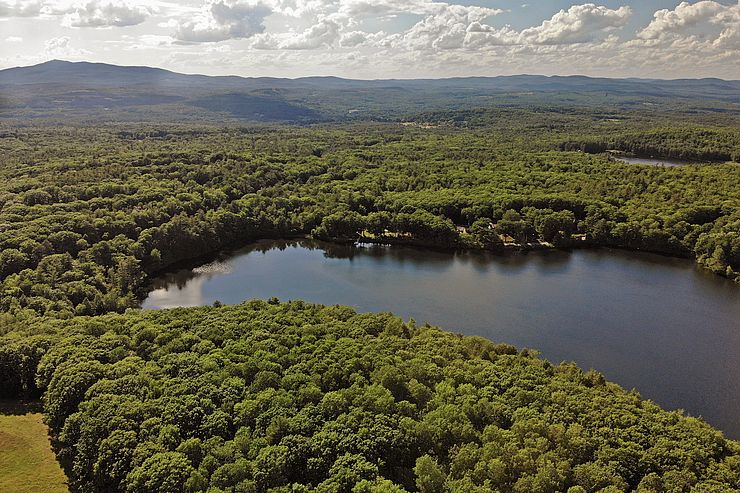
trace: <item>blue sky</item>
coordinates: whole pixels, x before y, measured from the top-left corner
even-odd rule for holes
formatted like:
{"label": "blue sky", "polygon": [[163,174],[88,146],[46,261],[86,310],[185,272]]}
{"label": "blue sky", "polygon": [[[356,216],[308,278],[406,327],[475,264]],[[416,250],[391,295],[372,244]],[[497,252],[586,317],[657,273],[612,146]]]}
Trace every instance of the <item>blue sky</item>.
{"label": "blue sky", "polygon": [[557,0],[524,0],[516,2],[497,0],[460,1],[419,0],[0,0],[0,68],[38,63],[52,58],[162,67],[192,73],[295,77],[309,75],[334,75],[357,78],[436,77],[525,73],[622,77],[716,77],[740,80],[740,0],[673,1],[668,0],[577,2]]}

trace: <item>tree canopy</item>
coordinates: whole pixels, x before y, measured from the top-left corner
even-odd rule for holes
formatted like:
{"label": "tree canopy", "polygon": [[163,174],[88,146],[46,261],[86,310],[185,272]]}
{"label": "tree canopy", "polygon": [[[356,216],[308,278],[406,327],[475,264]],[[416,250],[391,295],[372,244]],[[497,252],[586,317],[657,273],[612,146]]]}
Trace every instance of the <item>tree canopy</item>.
{"label": "tree canopy", "polygon": [[531,351],[404,322],[389,314],[359,314],[344,306],[327,307],[300,302],[252,301],[233,306],[131,312],[70,320],[33,319],[8,326],[0,345],[0,387],[7,393],[43,393],[44,406],[62,461],[70,466],[72,485],[81,491],[102,492],[310,492],[555,492],[668,491],[731,492],[740,487],[740,446],[700,420],[663,410],[634,391],[627,392],[593,370],[584,372],[569,362],[554,366]]}
{"label": "tree canopy", "polygon": [[[155,275],[180,263],[260,238],[286,238],[310,235],[338,242],[362,240],[458,249],[617,247],[692,258],[715,273],[740,282],[740,184],[737,119],[732,103],[685,108],[679,99],[663,110],[636,109],[631,99],[618,107],[589,108],[571,104],[550,106],[541,95],[523,104],[467,111],[440,111],[393,122],[361,122],[315,126],[254,126],[195,123],[87,125],[78,121],[0,120],[0,398],[41,398],[55,447],[75,489],[81,492],[151,492],[496,493],[728,492],[740,490],[740,445],[699,419],[668,411],[568,362],[554,366],[531,351],[400,320],[389,314],[358,314],[348,307],[258,300],[238,305],[147,312],[136,309]],[[667,168],[618,163],[602,152],[614,150],[704,161],[700,164]]]}
{"label": "tree canopy", "polygon": [[[529,122],[537,116],[524,111],[506,127],[463,129],[453,127],[423,128],[393,124],[357,124],[353,126],[221,128],[188,126],[120,131],[117,127],[31,127],[5,133],[0,140],[0,309],[12,313],[32,312],[66,317],[99,314],[137,306],[152,275],[176,263],[258,238],[312,234],[323,239],[402,242],[435,247],[501,249],[507,241],[519,248],[542,242],[562,248],[605,245],[691,257],[715,273],[740,280],[740,174],[736,163],[664,168],[616,163],[604,156],[558,150],[560,139],[573,136],[574,131],[544,132]],[[581,117],[582,138],[588,138],[589,120]]]}

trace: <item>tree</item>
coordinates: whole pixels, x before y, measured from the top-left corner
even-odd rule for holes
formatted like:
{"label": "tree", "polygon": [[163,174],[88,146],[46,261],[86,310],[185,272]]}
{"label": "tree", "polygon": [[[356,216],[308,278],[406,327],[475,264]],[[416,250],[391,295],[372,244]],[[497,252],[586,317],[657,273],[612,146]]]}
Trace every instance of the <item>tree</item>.
{"label": "tree", "polygon": [[351,454],[347,453],[337,458],[329,471],[329,477],[318,486],[317,490],[321,491],[341,493],[351,493],[357,484],[363,481],[370,481],[378,478],[378,467],[374,464],[370,463],[366,458],[358,454]]}
{"label": "tree", "polygon": [[94,482],[97,488],[101,491],[113,491],[117,489],[123,484],[126,477],[131,468],[131,462],[133,454],[138,442],[137,433],[133,431],[115,430],[100,443],[100,447],[98,453],[98,458],[93,468]]}
{"label": "tree", "polygon": [[424,455],[418,459],[414,468],[414,472],[416,476],[416,484],[421,493],[443,493],[446,477],[435,459],[428,455]]}
{"label": "tree", "polygon": [[367,216],[366,227],[369,232],[377,236],[383,235],[387,229],[392,228],[393,219],[390,213],[386,211],[372,212]]}
{"label": "tree", "polygon": [[142,465],[133,469],[126,479],[127,491],[131,493],[169,493],[183,491],[186,483],[190,478],[194,470],[192,466],[185,456],[176,452],[161,452],[153,455],[145,460]]}
{"label": "tree", "polygon": [[501,220],[496,224],[495,229],[498,234],[510,236],[520,243],[527,243],[534,232],[532,225],[525,221],[519,213],[510,209],[505,212]]}
{"label": "tree", "polygon": [[576,222],[575,217],[572,211],[565,210],[563,211],[546,213],[538,215],[534,221],[535,229],[540,236],[544,241],[551,242],[561,245],[568,242],[571,234],[575,231]]}
{"label": "tree", "polygon": [[345,212],[338,212],[323,218],[320,225],[311,233],[318,238],[329,239],[337,238],[341,239],[356,238],[358,234],[365,226],[365,222],[364,218],[354,211],[349,211]]}
{"label": "tree", "polygon": [[118,256],[115,261],[115,266],[111,275],[119,292],[124,295],[135,293],[140,287],[145,276],[139,265],[139,261],[133,257],[129,256]]}
{"label": "tree", "polygon": [[0,278],[4,278],[11,274],[19,272],[28,266],[30,262],[28,256],[17,249],[12,248],[10,249],[6,249],[0,252]]}
{"label": "tree", "polygon": [[477,218],[471,226],[470,231],[483,248],[491,250],[495,250],[503,247],[503,243],[494,229],[494,227],[491,221],[485,218]]}

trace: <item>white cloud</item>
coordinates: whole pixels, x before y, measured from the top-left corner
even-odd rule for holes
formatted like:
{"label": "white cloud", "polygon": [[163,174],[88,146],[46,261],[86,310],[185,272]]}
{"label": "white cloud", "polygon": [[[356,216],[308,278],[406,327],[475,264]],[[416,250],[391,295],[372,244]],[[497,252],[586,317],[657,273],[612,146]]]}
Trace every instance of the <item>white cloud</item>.
{"label": "white cloud", "polygon": [[467,48],[473,49],[496,46],[517,45],[520,33],[508,26],[498,29],[492,28],[491,26],[478,22],[474,22],[467,28],[466,43]]}
{"label": "white cloud", "polygon": [[[297,76],[308,73],[336,74],[352,77],[423,77],[510,73],[584,73],[593,75],[706,76],[740,78],[740,1],[724,0],[674,0],[675,8],[657,10],[649,2],[625,1],[601,5],[594,0],[571,5],[546,19],[532,17],[532,9],[518,11],[520,16],[529,15],[528,27],[516,28],[495,22],[502,11],[453,0],[0,0],[0,20],[24,16],[17,29],[3,32],[3,36],[23,36],[23,44],[5,38],[6,50],[0,49],[0,65],[17,64],[21,59],[36,62],[47,56],[84,57],[74,46],[90,49],[97,59],[113,63],[147,63],[191,72],[264,74]],[[141,26],[124,35],[101,29],[90,35],[50,41],[46,51],[37,49],[44,36],[60,36],[66,27],[87,28],[135,25]],[[652,19],[635,32],[625,31],[633,11]],[[511,2],[512,11],[521,7]]]}
{"label": "white cloud", "polygon": [[448,7],[451,4],[430,0],[341,0],[338,7],[339,12],[348,16],[356,18],[381,17],[403,14],[411,14],[426,15],[435,13]]}
{"label": "white cloud", "polygon": [[308,49],[316,49],[321,47],[333,45],[339,38],[342,27],[337,20],[327,17],[312,26],[299,35],[287,40],[280,47],[284,49],[293,49],[297,50]]}
{"label": "white cloud", "polygon": [[404,40],[408,47],[419,49],[430,47],[436,49],[481,49],[486,47],[575,44],[599,41],[607,33],[625,26],[632,14],[630,7],[624,6],[617,9],[612,9],[592,4],[574,5],[569,9],[558,12],[551,19],[543,21],[540,25],[518,31],[508,26],[495,28],[485,22],[486,19],[501,12],[479,7],[450,6],[424,19],[404,34],[395,38]]}
{"label": "white cloud", "polygon": [[5,40],[4,41],[8,43],[19,43],[23,41],[23,38],[16,36],[12,36],[5,38]]}
{"label": "white cloud", "polygon": [[63,57],[74,58],[81,57],[91,54],[88,50],[73,48],[70,42],[71,40],[69,36],[62,36],[60,37],[52,38],[44,42],[44,54],[50,57]]}
{"label": "white cloud", "polygon": [[44,2],[40,0],[2,0],[0,3],[0,17],[35,17],[41,14],[42,10],[44,7]]}
{"label": "white cloud", "polygon": [[114,40],[107,42],[113,45],[119,46],[123,50],[129,51],[134,50],[146,50],[167,48],[173,45],[175,40],[170,36],[162,35],[155,35],[145,34],[138,36],[132,36],[124,35]]}
{"label": "white cloud", "polygon": [[[723,30],[718,37],[713,43],[714,47],[723,50],[733,50],[736,54],[740,52],[740,25],[736,24]],[[740,54],[736,58],[736,63],[740,63]]]}
{"label": "white cloud", "polygon": [[7,17],[51,18],[56,17],[60,18],[60,24],[65,27],[120,27],[140,24],[152,13],[154,8],[163,5],[158,1],[152,1],[138,0],[136,4],[129,0],[0,0],[0,18]]}
{"label": "white cloud", "polygon": [[363,44],[368,41],[369,37],[368,33],[361,31],[351,31],[343,34],[340,40],[340,45],[343,47],[355,47]]}
{"label": "white cloud", "polygon": [[[473,6],[467,6],[427,0],[327,0],[319,6],[317,1],[312,8],[312,12],[318,12],[312,18],[306,19],[311,21],[311,26],[298,32],[287,32],[277,36],[264,36],[253,45],[258,48],[268,47],[275,48],[275,42],[279,38],[277,46],[282,49],[314,49],[322,47],[370,48],[393,47],[400,49],[422,49],[429,48],[449,49],[462,46],[465,41],[466,32],[471,24],[481,22],[488,18],[500,14],[502,10]],[[359,27],[364,19],[389,20],[402,14],[421,16],[421,20],[406,31],[393,33],[361,31]],[[275,4],[274,12],[286,15],[294,11]],[[265,43],[265,39],[269,39],[272,43]]]}
{"label": "white cloud", "polygon": [[740,22],[740,0],[738,0],[737,4],[729,6],[724,9],[720,11],[716,17],[716,21],[727,24],[734,24],[736,27]]}
{"label": "white cloud", "polygon": [[704,0],[693,4],[687,2],[683,2],[677,6],[674,10],[664,9],[655,12],[654,17],[650,24],[637,34],[640,39],[656,39],[668,34],[684,32],[686,29],[694,27],[701,23],[709,21],[719,21],[723,16],[727,15],[731,9],[737,10],[737,5],[728,7],[714,1],[708,0]]}
{"label": "white cloud", "polygon": [[397,44],[413,49],[449,49],[462,48],[465,44],[468,30],[479,28],[487,18],[500,14],[502,10],[474,6],[448,5],[443,3],[435,12],[421,20],[405,33],[396,37]]}
{"label": "white cloud", "polygon": [[251,0],[251,2],[244,2],[255,4],[258,2],[267,7],[273,12],[286,16],[298,18],[312,17],[318,15],[327,13],[331,11],[339,0]]}
{"label": "white cloud", "polygon": [[178,40],[188,42],[215,42],[231,39],[248,38],[265,31],[264,19],[272,13],[272,9],[264,4],[247,2],[236,0],[209,0],[201,11],[193,19],[185,20],[178,25],[175,32],[175,36]]}
{"label": "white cloud", "polygon": [[625,26],[633,13],[629,6],[622,6],[615,10],[593,4],[585,4],[583,5],[574,5],[567,10],[562,10],[554,15],[550,20],[546,20],[539,26],[526,29],[522,31],[519,40],[520,44],[560,44],[581,43],[595,41],[598,35],[604,32],[608,32]]}
{"label": "white cloud", "polygon": [[73,5],[64,15],[61,22],[64,27],[91,27],[95,28],[112,27],[124,27],[140,24],[148,18],[151,13],[148,7],[120,0],[91,0]]}
{"label": "white cloud", "polygon": [[51,54],[67,49],[69,46],[70,40],[70,36],[63,36],[61,37],[53,38],[46,41],[44,45],[45,51]]}
{"label": "white cloud", "polygon": [[280,41],[278,37],[270,33],[264,33],[255,35],[252,39],[251,48],[257,50],[273,50],[278,49],[280,45]]}

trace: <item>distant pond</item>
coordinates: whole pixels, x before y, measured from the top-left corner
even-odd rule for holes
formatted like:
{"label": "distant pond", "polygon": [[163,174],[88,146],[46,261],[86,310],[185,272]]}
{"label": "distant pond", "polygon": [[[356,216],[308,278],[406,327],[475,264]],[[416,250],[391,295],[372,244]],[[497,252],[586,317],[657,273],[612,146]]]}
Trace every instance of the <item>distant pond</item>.
{"label": "distant pond", "polygon": [[402,247],[339,245],[303,240],[295,242],[263,241],[223,255],[210,263],[169,273],[154,281],[151,292],[141,306],[151,309],[212,304],[215,300],[231,304],[254,298],[301,299],[315,303],[352,305],[359,311],[387,311],[454,331],[539,350],[550,361],[574,360],[584,369],[594,368],[628,389],[633,388],[668,409],[683,408],[693,416],[701,416],[733,438],[740,438],[740,287],[695,267],[692,261],[649,254],[606,249],[570,251],[550,251],[499,256],[482,252],[448,253]]}
{"label": "distant pond", "polygon": [[687,161],[683,161],[672,159],[648,158],[632,157],[620,155],[612,155],[612,158],[617,161],[630,164],[638,164],[662,167],[677,167],[698,164]]}

